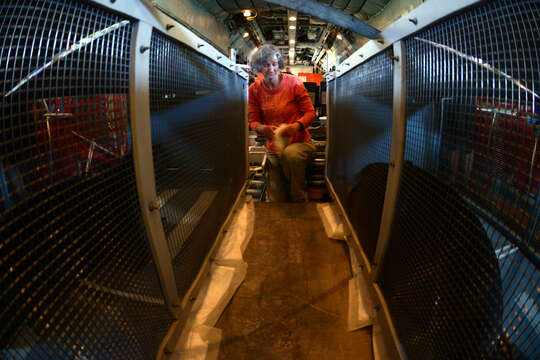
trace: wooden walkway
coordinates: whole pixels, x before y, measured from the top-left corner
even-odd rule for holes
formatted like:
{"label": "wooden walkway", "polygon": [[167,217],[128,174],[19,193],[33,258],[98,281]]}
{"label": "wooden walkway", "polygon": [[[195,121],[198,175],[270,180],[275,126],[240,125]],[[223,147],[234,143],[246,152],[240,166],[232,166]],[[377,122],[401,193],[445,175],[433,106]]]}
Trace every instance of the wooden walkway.
{"label": "wooden walkway", "polygon": [[223,330],[223,337],[219,352],[219,359],[239,360],[244,359],[333,359],[373,359],[370,328],[352,332],[347,332],[348,280],[352,277],[346,245],[327,238],[314,203],[299,204],[293,203],[255,203],[255,232],[243,257],[248,264],[247,277],[215,326]]}

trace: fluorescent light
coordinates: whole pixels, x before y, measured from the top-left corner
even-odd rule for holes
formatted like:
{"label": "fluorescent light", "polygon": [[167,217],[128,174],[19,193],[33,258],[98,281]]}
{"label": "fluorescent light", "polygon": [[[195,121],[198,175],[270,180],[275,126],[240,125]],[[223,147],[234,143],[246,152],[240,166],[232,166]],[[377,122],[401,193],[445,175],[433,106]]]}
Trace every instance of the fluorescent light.
{"label": "fluorescent light", "polygon": [[337,35],[337,39],[342,40],[343,39],[342,35],[338,33]]}
{"label": "fluorescent light", "polygon": [[248,31],[247,33],[246,31],[243,35],[243,38],[247,38],[249,35]]}
{"label": "fluorescent light", "polygon": [[289,43],[291,44],[295,44],[295,40],[294,39],[290,39]]}
{"label": "fluorescent light", "polygon": [[293,25],[292,25],[288,27],[290,28],[288,29],[293,30],[297,28]]}
{"label": "fluorescent light", "polygon": [[250,17],[252,15],[251,10],[245,10],[244,9],[243,14],[245,17]]}
{"label": "fluorescent light", "polygon": [[292,16],[288,18],[290,19],[288,20],[292,21],[296,21],[296,17]]}

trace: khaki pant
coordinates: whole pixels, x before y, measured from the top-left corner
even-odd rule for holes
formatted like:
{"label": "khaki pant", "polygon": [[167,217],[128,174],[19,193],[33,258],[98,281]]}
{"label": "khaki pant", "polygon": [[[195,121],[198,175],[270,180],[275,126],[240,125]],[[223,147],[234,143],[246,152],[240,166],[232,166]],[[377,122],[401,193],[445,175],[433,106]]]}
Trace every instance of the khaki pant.
{"label": "khaki pant", "polygon": [[305,188],[306,188],[306,170],[308,166],[313,159],[317,148],[310,142],[307,143],[294,143],[287,146],[283,149],[281,156],[276,154],[270,153],[267,154],[267,197],[269,201],[275,201],[282,202],[287,201],[302,202],[307,200]]}

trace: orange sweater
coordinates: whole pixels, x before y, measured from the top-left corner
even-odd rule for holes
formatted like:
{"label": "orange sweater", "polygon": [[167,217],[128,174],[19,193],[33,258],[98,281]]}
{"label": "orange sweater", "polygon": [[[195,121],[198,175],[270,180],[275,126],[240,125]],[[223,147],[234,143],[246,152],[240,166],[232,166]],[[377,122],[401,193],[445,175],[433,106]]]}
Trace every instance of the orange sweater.
{"label": "orange sweater", "polygon": [[[315,110],[305,87],[300,79],[294,75],[282,74],[282,79],[280,83],[276,88],[271,90],[265,86],[262,78],[255,81],[249,88],[249,100],[248,104],[249,124],[251,129],[254,130],[258,124],[279,126],[281,124],[292,124],[298,121],[302,123],[304,128],[295,135],[290,141],[290,143],[299,142],[308,142],[311,138],[307,129],[314,119],[316,115]],[[273,143],[267,139],[266,144],[266,148],[269,152]]]}

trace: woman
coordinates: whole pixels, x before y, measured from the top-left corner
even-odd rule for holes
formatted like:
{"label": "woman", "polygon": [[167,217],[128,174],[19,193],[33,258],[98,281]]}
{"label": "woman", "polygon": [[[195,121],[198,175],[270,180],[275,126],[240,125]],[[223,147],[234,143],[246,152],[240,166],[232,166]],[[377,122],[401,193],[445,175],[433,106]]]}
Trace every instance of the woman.
{"label": "woman", "polygon": [[[267,195],[271,201],[286,201],[303,202],[307,200],[305,189],[306,175],[306,167],[312,159],[316,149],[310,141],[311,137],[307,129],[315,117],[315,110],[306,89],[301,80],[293,75],[281,73],[285,63],[278,48],[272,45],[262,45],[252,57],[250,63],[252,71],[263,74],[262,78],[254,82],[249,88],[249,124],[251,129],[266,137],[266,142],[268,173]],[[275,142],[275,130],[282,124],[287,125],[280,129],[280,137],[289,138],[288,144],[281,150]]]}

